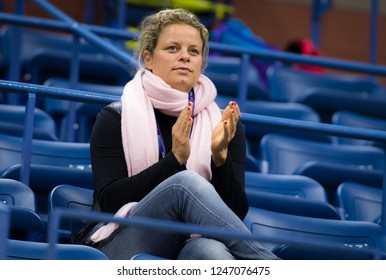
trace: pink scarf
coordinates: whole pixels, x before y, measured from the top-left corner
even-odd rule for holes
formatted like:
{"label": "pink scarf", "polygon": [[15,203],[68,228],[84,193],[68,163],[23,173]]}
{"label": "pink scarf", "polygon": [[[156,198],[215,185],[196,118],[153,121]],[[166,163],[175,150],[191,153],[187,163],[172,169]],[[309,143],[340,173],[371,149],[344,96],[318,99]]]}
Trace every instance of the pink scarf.
{"label": "pink scarf", "polygon": [[[122,98],[122,116],[121,127],[123,146],[129,176],[135,175],[158,161],[159,153],[159,148],[155,115],[153,107],[168,115],[174,116],[178,116],[188,103],[188,93],[183,92],[173,89],[157,76],[146,70],[139,70],[133,79],[125,86]],[[212,82],[205,76],[201,75],[197,83],[194,87],[195,96],[194,115],[194,123],[191,136],[191,151],[189,159],[187,163],[187,168],[195,171],[209,181],[211,178],[211,143],[212,131],[221,119],[220,109],[214,101],[216,94],[216,89]],[[91,240],[95,242],[101,241],[111,235],[120,225],[110,222],[99,229],[91,236]],[[117,217],[126,217],[138,202],[131,202],[122,206],[115,215]]]}
{"label": "pink scarf", "polygon": [[[135,175],[158,161],[159,153],[159,149],[156,120],[153,108],[160,110],[164,114],[177,117],[180,113],[188,104],[188,93],[173,89],[160,78],[149,71],[143,69],[138,71],[134,78],[129,82],[125,86],[122,97],[122,126],[121,124],[123,147],[129,176]],[[208,180],[211,180],[211,170],[210,166],[211,160],[211,139],[213,130],[220,121],[221,117],[220,109],[214,101],[216,94],[216,89],[212,82],[202,74],[194,87],[195,98],[194,113],[194,122],[191,137],[191,151],[189,159],[187,163],[187,169],[193,170]]]}

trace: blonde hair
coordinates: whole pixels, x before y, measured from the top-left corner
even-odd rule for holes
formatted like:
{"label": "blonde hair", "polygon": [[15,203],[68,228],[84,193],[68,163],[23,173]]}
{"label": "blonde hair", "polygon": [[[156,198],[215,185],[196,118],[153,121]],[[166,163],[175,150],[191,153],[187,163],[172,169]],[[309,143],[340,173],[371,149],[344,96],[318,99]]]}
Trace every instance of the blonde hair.
{"label": "blonde hair", "polygon": [[203,61],[202,66],[202,70],[205,68],[207,61],[209,51],[208,44],[209,33],[207,29],[200,21],[198,17],[191,12],[184,9],[179,8],[177,9],[164,9],[154,14],[145,17],[140,24],[140,35],[136,52],[138,59],[139,66],[143,65],[143,54],[146,50],[152,54],[157,44],[159,36],[163,29],[167,26],[173,24],[186,24],[196,28],[199,32],[203,43],[202,56]]}

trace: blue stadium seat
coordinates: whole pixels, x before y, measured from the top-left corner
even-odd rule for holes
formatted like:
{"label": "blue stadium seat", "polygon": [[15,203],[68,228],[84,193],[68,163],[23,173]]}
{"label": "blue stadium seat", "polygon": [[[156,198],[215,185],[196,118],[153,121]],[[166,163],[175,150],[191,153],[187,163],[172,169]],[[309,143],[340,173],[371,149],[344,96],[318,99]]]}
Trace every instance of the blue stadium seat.
{"label": "blue stadium seat", "polygon": [[271,67],[268,71],[270,100],[281,102],[297,102],[302,99],[304,95],[311,91],[328,92],[333,90],[337,93],[339,92],[347,94],[349,96],[353,94],[359,94],[366,98],[385,97],[385,90],[382,84],[369,77],[364,77],[333,74],[320,74],[296,70],[286,67]]}
{"label": "blue stadium seat", "polygon": [[[317,123],[321,122],[319,115],[311,108],[303,104],[274,102],[270,101],[251,101],[253,100],[247,102],[245,110],[243,112],[259,115],[289,119],[313,122]],[[311,140],[331,143],[332,141],[330,136],[296,130],[283,128],[277,128],[267,125],[261,125],[244,124],[245,129],[245,133],[252,155],[259,159],[261,158],[259,147],[259,144],[263,136],[270,133],[278,133]]]}
{"label": "blue stadium seat", "polygon": [[[49,243],[16,240],[8,239],[6,242],[7,248],[6,255],[6,259],[11,260],[48,260]],[[100,251],[96,249],[89,246],[76,244],[55,244],[56,260],[108,260],[107,256]]]}
{"label": "blue stadium seat", "polygon": [[245,187],[246,193],[250,207],[255,207],[272,211],[296,215],[333,219],[341,219],[340,212],[327,201],[327,196],[323,187],[318,182],[304,176],[279,174],[267,174],[247,171],[245,174]]}
{"label": "blue stadium seat", "polygon": [[[286,103],[258,100],[250,100],[245,104],[245,108],[242,112],[259,115],[307,121],[314,122],[320,122],[319,115],[312,109],[306,105],[294,103]],[[261,157],[259,144],[263,135],[270,133],[279,133],[298,137],[308,139],[325,142],[332,142],[331,137],[324,135],[289,129],[272,127],[267,125],[262,125],[244,124],[245,132],[249,154],[248,157],[253,158],[249,162],[248,170],[253,171],[260,170],[260,163]],[[217,95],[216,102],[223,110],[233,98],[219,95]],[[253,161],[259,166],[252,168]]]}
{"label": "blue stadium seat", "polygon": [[261,209],[263,209],[280,213],[309,217],[340,220],[342,219],[339,211],[333,206],[327,202],[323,201],[308,200],[308,199],[285,195],[261,191],[254,190],[253,192],[247,190],[246,194],[248,199],[249,206]]}
{"label": "blue stadium seat", "polygon": [[141,253],[136,255],[135,255],[130,259],[133,260],[164,260],[166,259],[157,256],[148,254]]}
{"label": "blue stadium seat", "polygon": [[345,182],[354,182],[377,187],[383,185],[383,170],[367,169],[360,168],[361,167],[338,163],[326,162],[315,160],[316,161],[311,161],[304,164],[296,170],[294,174],[306,176],[313,179],[322,185],[327,194],[328,200],[332,205],[336,205],[336,192],[339,185]]}
{"label": "blue stadium seat", "polygon": [[[315,122],[320,122],[320,118],[318,114],[310,107],[302,104],[292,103],[287,103],[270,101],[258,100],[248,100],[242,112],[253,114],[285,118],[300,120]],[[215,100],[219,107],[223,109],[228,105],[230,101],[235,100],[230,97],[222,95],[218,95]]]}
{"label": "blue stadium seat", "polygon": [[297,173],[297,169],[308,162],[317,161],[331,163],[338,163],[370,170],[383,170],[384,162],[384,151],[380,148],[368,146],[336,145],[330,143],[326,143],[297,138],[278,134],[267,134],[262,138],[260,147],[262,156],[263,164],[262,170],[268,173],[289,174],[293,174]]}
{"label": "blue stadium seat", "polygon": [[31,189],[26,185],[16,180],[0,178],[0,202],[9,207],[10,211],[10,235],[12,238],[26,240],[41,241],[46,238],[46,223],[36,212],[36,202],[35,195]]}
{"label": "blue stadium seat", "polygon": [[2,203],[0,203],[0,220],[2,225],[0,228],[0,260],[5,258],[6,250],[6,240],[7,240],[9,236],[10,222],[10,211],[9,207],[8,207]]}
{"label": "blue stadium seat", "polygon": [[[63,184],[55,187],[51,192],[48,198],[49,215],[53,212],[55,208],[77,209],[78,210],[91,211],[92,206],[93,202],[93,190],[65,184]],[[62,242],[68,242],[73,243],[78,232],[86,222],[79,219],[63,218],[61,221],[58,234]]]}
{"label": "blue stadium seat", "polygon": [[[96,119],[96,117],[103,105],[83,103],[75,103],[76,122],[77,126],[75,139],[72,141],[79,142],[89,142],[92,127]],[[123,90],[123,86],[81,82],[76,83],[75,87],[71,85],[71,82],[67,79],[56,77],[47,79],[44,83],[45,86],[80,90],[89,92],[106,94],[111,95],[115,95],[118,99],[122,94]],[[55,99],[44,99],[44,105],[45,111],[50,115],[54,117],[58,124],[60,139],[65,140],[68,129],[68,114],[71,102],[70,101]]]}
{"label": "blue stadium seat", "polygon": [[[27,28],[23,28],[21,35],[22,44],[21,45],[21,53],[22,71],[30,77],[29,82],[41,84],[49,77],[55,76],[68,77],[72,54],[73,44],[73,36],[65,33],[50,32]],[[125,65],[99,49],[95,46],[81,39],[80,48],[80,80],[85,81],[94,81],[99,83],[116,84],[124,84],[131,76],[131,68],[127,65]],[[11,58],[12,40],[12,28],[8,26],[3,26],[1,30],[2,36],[1,46],[3,62],[3,67],[8,67]]]}
{"label": "blue stadium seat", "polygon": [[[333,124],[355,127],[371,129],[386,131],[386,118],[374,117],[372,116],[349,111],[338,111],[333,114],[332,119]],[[370,145],[377,146],[382,148],[386,148],[386,143],[378,143],[373,141],[358,139],[351,138],[335,137],[336,142],[342,144],[366,145]]]}
{"label": "blue stadium seat", "polygon": [[[384,254],[386,249],[386,235],[383,228],[379,225],[370,222],[338,220],[299,216],[280,213],[252,207],[251,206],[244,222],[247,226],[263,245],[274,252],[280,257],[285,258],[284,249],[282,257],[279,249],[288,244],[294,248],[290,258],[304,260],[310,257],[310,252],[304,251],[305,246],[313,246],[314,249],[323,250],[322,254],[314,256],[315,259],[358,259],[378,258],[376,253]],[[299,248],[298,252],[295,248]]]}
{"label": "blue stadium seat", "polygon": [[338,206],[343,210],[345,220],[354,220],[363,221],[376,222],[381,214],[382,200],[382,189],[352,182],[344,182],[338,187],[336,195],[337,195]]}
{"label": "blue stadium seat", "polygon": [[[79,168],[59,166],[50,165],[32,164],[30,167],[29,186],[33,191],[37,200],[37,206],[36,211],[42,218],[47,220],[48,209],[47,202],[49,194],[57,185],[64,184],[70,184],[85,188],[93,188],[93,180],[91,168]],[[16,180],[20,179],[21,164],[15,164],[6,169],[0,176],[2,178],[7,178]]]}
{"label": "blue stadium seat", "polygon": [[386,257],[385,253],[379,253],[379,254],[369,251],[357,250],[353,250],[346,248],[327,247],[323,245],[313,244],[301,245],[303,244],[284,244],[274,249],[273,252],[279,257],[283,260],[370,260],[379,259],[384,260]]}
{"label": "blue stadium seat", "polygon": [[[25,106],[18,105],[0,104],[0,133],[12,135],[22,137],[24,130],[25,110]],[[34,122],[33,137],[36,139],[49,140],[56,141],[58,140],[55,121],[48,113],[38,108],[35,108],[34,115]]]}
{"label": "blue stadium seat", "polygon": [[380,83],[369,77],[349,76],[326,74],[319,74],[296,70],[285,67],[272,67],[268,70],[269,92],[270,100],[282,102],[293,102],[305,104],[313,108],[318,112],[323,115],[322,119],[327,122],[335,111],[342,110],[351,110],[356,112],[365,113],[372,115],[385,116],[386,94],[384,86]]}
{"label": "blue stadium seat", "polygon": [[[116,85],[102,84],[86,82],[79,82],[75,84],[75,89],[79,90],[99,93],[106,94],[121,96],[123,92],[124,85]],[[59,77],[52,77],[48,79],[46,79],[44,84],[48,86],[61,88],[65,88],[69,89],[73,86],[71,86],[71,82],[67,79]]]}
{"label": "blue stadium seat", "polygon": [[[216,56],[209,56],[207,66],[204,70],[204,74],[212,80],[217,89],[217,93],[221,96],[233,98],[237,101],[240,81],[241,81],[240,74],[241,59],[238,57],[232,57]],[[268,94],[264,84],[262,84],[260,80],[259,74],[253,64],[250,64],[248,68],[247,85],[247,99],[252,100],[268,100]]]}
{"label": "blue stadium seat", "polygon": [[[89,143],[75,143],[55,141],[33,139],[32,143],[31,160],[31,164],[38,164],[60,166],[90,168],[90,158]],[[23,146],[23,138],[4,134],[0,134],[0,151],[1,155],[0,160],[0,174],[1,174],[12,165],[21,163],[21,157]]]}
{"label": "blue stadium seat", "polygon": [[245,174],[245,187],[247,194],[253,194],[254,191],[266,192],[269,193],[280,194],[297,198],[302,198],[313,201],[327,202],[327,196],[323,186],[316,181],[312,179],[305,176],[296,175],[280,174],[271,174],[254,172],[250,172],[246,171]]}

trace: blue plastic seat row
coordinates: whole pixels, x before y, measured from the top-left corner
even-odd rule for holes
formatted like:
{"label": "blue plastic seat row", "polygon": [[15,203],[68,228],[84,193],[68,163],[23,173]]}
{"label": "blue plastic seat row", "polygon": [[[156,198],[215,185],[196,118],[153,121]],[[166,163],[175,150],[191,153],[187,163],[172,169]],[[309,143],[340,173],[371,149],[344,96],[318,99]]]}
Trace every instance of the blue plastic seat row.
{"label": "blue plastic seat row", "polygon": [[[0,133],[7,134],[15,136],[22,137],[24,132],[25,110],[25,106],[18,105],[0,104]],[[51,115],[44,111],[38,108],[35,108],[34,115],[34,120],[33,137],[36,139],[58,141],[57,132],[56,125],[54,120]]]}
{"label": "blue plastic seat row", "polygon": [[[319,210],[317,206],[323,199],[316,197],[312,199],[301,201],[297,194],[305,195],[311,198],[318,193],[324,193],[313,180],[295,176],[294,180],[300,183],[297,187],[298,191],[293,192],[297,185],[286,188],[283,181],[289,176],[274,175],[274,178],[260,176],[261,174],[253,179],[262,178],[262,184],[257,180],[248,183],[255,182],[256,189],[260,189],[259,197],[263,199],[268,197],[268,201],[274,204],[285,198],[296,200],[302,205],[304,201],[308,201],[310,207],[307,215],[296,215],[292,208],[290,212],[280,211],[280,204],[276,205],[274,209],[263,209],[256,205],[251,206],[244,222],[250,227],[253,233],[260,237],[263,243],[277,253],[279,257],[305,259],[313,250],[314,254],[312,258],[319,259],[327,258],[332,259],[361,259],[374,258],[373,254],[365,249],[378,249],[383,253],[385,249],[381,242],[386,241],[382,228],[374,223],[353,221],[344,221],[323,216],[310,216],[310,212]],[[92,204],[92,190],[70,185],[59,185],[52,190],[49,197],[49,208],[51,213],[55,207],[63,207],[69,209],[77,209],[81,211],[90,211]],[[63,219],[58,234],[63,242],[71,243],[76,233],[85,221],[78,219]],[[277,188],[278,194],[273,190],[263,191],[270,186],[266,182],[273,182],[282,180],[282,186]],[[28,248],[37,246],[40,253],[39,258],[44,258],[42,247],[47,249],[47,244],[39,245],[32,243],[26,243]],[[138,256],[139,259],[153,259],[157,256]],[[301,193],[302,184],[310,183]],[[338,247],[328,249],[329,242]],[[319,251],[323,253],[319,257],[314,253]],[[270,243],[272,238],[277,238],[276,242]],[[298,238],[303,239],[306,244],[299,242]],[[23,242],[11,241],[15,244],[23,244]],[[279,198],[275,201],[269,199],[275,197]],[[69,255],[65,258],[74,258]],[[75,258],[83,258],[80,255]],[[14,252],[12,254],[16,254],[24,255]],[[95,258],[90,255],[88,258]],[[255,174],[250,174],[253,178]],[[280,191],[284,194],[279,195]]]}
{"label": "blue plastic seat row", "polygon": [[294,102],[304,104],[309,106],[318,112],[322,117],[323,122],[330,122],[334,112],[341,110],[347,110],[376,116],[385,117],[386,89],[381,83],[370,77],[326,74],[320,74],[296,70],[286,67],[271,67],[268,71],[269,92],[270,100],[281,102]]}
{"label": "blue plastic seat row", "polygon": [[379,187],[370,186],[353,182],[343,182],[337,189],[337,197],[338,205],[343,211],[344,215],[344,219],[348,220],[361,221],[366,221],[370,222],[379,223],[381,214],[382,202],[382,189]]}
{"label": "blue plastic seat row", "polygon": [[344,164],[350,166],[355,166],[365,170],[383,170],[384,164],[384,151],[380,148],[368,146],[339,145],[297,138],[289,136],[277,134],[267,134],[262,139],[260,143],[261,154],[264,166],[263,170],[268,173],[289,174],[296,174],[298,169],[309,162],[316,161],[320,162]]}
{"label": "blue plastic seat row", "polygon": [[[48,212],[48,201],[47,199],[50,193],[57,185],[64,184],[71,184],[82,188],[89,189],[93,187],[93,180],[91,168],[82,168],[59,166],[39,164],[31,164],[29,171],[29,181],[28,185],[34,193],[36,198],[36,211],[43,219],[47,220]],[[20,180],[21,166],[20,164],[15,164],[4,170],[3,174],[0,174],[0,178],[5,178],[15,180]]]}
{"label": "blue plastic seat row", "polygon": [[[21,240],[8,239],[6,242],[7,248],[6,252],[5,259],[10,260],[45,260],[50,259],[49,254],[50,246],[49,248],[49,243],[43,242],[38,242]],[[76,244],[60,244],[58,243],[54,245],[54,249],[55,255],[54,259],[59,260],[108,260],[107,256],[101,252],[101,251],[89,246]]]}
{"label": "blue plastic seat row", "polygon": [[[22,69],[23,74],[28,74],[30,79],[29,82],[41,84],[49,77],[55,76],[68,77],[69,73],[72,51],[74,43],[72,35],[54,32],[40,31],[28,28],[22,28],[21,37],[21,52],[20,56]],[[80,76],[82,81],[92,81],[100,83],[106,83],[123,84],[129,79],[131,68],[115,59],[84,40],[81,40],[80,47]],[[14,33],[11,26],[3,26],[1,30],[2,34],[1,46],[2,56],[2,68],[8,69],[12,51],[12,37]]]}
{"label": "blue plastic seat row", "polygon": [[45,240],[46,236],[46,222],[36,213],[36,198],[34,192],[29,187],[18,181],[9,179],[0,178],[0,199],[1,203],[9,207],[10,215],[10,222],[9,226],[10,232],[10,237],[23,240],[40,241]]}
{"label": "blue plastic seat row", "polygon": [[296,259],[300,260],[311,259],[328,259],[332,260],[345,259],[384,259],[386,250],[386,235],[383,228],[379,225],[371,222],[338,220],[299,216],[275,212],[251,207],[244,222],[256,237],[257,236],[263,245],[270,249],[280,257],[284,259]]}
{"label": "blue plastic seat row", "polygon": [[[31,164],[39,164],[59,166],[79,168],[89,168],[90,164],[90,160],[89,143],[75,143],[55,141],[45,140],[33,139],[31,149]],[[0,151],[1,155],[0,160],[0,175],[6,169],[15,164],[20,164],[23,147],[23,138],[4,134],[0,134]]]}
{"label": "blue plastic seat row", "polygon": [[[386,130],[386,118],[376,117],[366,114],[362,114],[350,111],[336,111],[333,115],[331,120],[333,124],[355,127],[371,129],[379,130],[384,131]],[[378,143],[371,141],[359,139],[346,138],[342,137],[335,137],[335,142],[342,144],[367,145],[377,146],[384,149],[386,146],[386,144],[382,143]]]}

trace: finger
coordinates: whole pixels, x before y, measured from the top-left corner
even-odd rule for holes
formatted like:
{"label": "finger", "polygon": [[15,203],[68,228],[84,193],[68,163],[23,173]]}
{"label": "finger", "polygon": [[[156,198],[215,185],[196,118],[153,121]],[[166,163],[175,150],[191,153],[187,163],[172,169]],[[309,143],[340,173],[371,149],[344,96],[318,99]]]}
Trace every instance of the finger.
{"label": "finger", "polygon": [[175,124],[176,127],[183,127],[184,125],[189,119],[191,112],[191,106],[188,104],[181,112],[178,117]]}
{"label": "finger", "polygon": [[232,130],[233,129],[236,127],[237,120],[238,118],[237,114],[237,110],[235,111],[236,110],[232,107],[236,107],[231,103],[233,102],[229,102],[229,104],[224,110],[222,117],[222,121],[227,121],[227,127]]}
{"label": "finger", "polygon": [[231,110],[230,106],[228,106],[223,110],[222,117],[222,121],[228,120],[231,114]]}
{"label": "finger", "polygon": [[232,108],[234,110],[234,114],[236,118],[236,120],[238,120],[240,116],[240,108],[236,102],[232,101],[231,101],[229,105],[231,109]]}
{"label": "finger", "polygon": [[186,110],[187,110],[186,119],[184,122],[185,134],[188,134],[186,135],[190,136],[191,129],[193,124],[192,114],[192,110],[193,106],[192,102],[189,102],[187,107]]}
{"label": "finger", "polygon": [[236,129],[237,119],[236,114],[237,114],[232,108],[232,112],[229,118],[229,125],[228,123],[229,132],[234,132]]}
{"label": "finger", "polygon": [[179,117],[179,128],[181,132],[184,137],[189,137],[193,122],[192,119],[191,115],[192,111],[192,104],[190,101],[187,107],[182,111]]}
{"label": "finger", "polygon": [[223,143],[227,145],[228,144],[230,135],[231,135],[231,125],[229,121],[230,120],[225,120],[223,123],[223,131],[224,135],[223,140],[224,141],[227,141]]}

